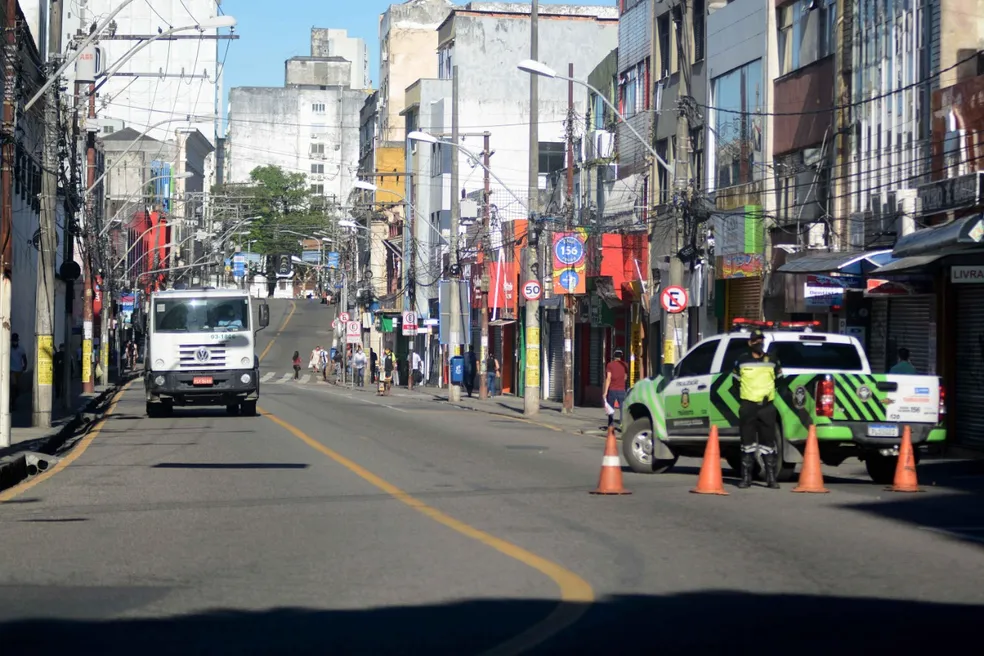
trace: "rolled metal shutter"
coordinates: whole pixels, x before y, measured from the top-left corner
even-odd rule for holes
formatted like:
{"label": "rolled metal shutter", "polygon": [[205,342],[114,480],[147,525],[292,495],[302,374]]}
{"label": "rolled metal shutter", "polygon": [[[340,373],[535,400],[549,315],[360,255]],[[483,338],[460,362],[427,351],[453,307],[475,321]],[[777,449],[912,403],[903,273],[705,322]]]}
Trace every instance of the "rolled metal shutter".
{"label": "rolled metal shutter", "polygon": [[[928,323],[935,321],[934,304],[935,296],[916,296],[912,297],[891,299],[888,312],[888,342],[891,347],[886,355],[887,361],[881,371],[885,371],[897,362],[897,349],[905,347],[910,351],[910,360],[919,374],[927,374],[931,369],[929,365],[930,348],[928,336]],[[934,361],[932,369],[936,370]]]}
{"label": "rolled metal shutter", "polygon": [[564,334],[562,321],[552,321],[549,325],[549,351],[548,358],[550,375],[549,386],[549,399],[556,401],[563,401],[564,373]]}
{"label": "rolled metal shutter", "polygon": [[868,354],[870,366],[873,373],[882,373],[887,371],[886,358],[886,352],[888,335],[889,299],[873,299],[871,306],[871,315],[870,320],[871,332],[868,346]]}
{"label": "rolled metal shutter", "polygon": [[959,364],[956,368],[956,385],[950,405],[956,416],[957,435],[956,440],[963,445],[984,448],[984,413],[980,412],[984,404],[984,285],[962,284],[957,294],[957,349]]}
{"label": "rolled metal shutter", "polygon": [[743,279],[732,279],[728,281],[727,303],[727,322],[726,329],[729,329],[732,320],[739,317],[758,321],[761,317],[760,313],[762,284],[762,278],[745,278]]}
{"label": "rolled metal shutter", "polygon": [[600,387],[604,385],[605,365],[605,354],[604,341],[606,332],[604,328],[591,328],[590,332],[589,355],[589,368],[587,385]]}

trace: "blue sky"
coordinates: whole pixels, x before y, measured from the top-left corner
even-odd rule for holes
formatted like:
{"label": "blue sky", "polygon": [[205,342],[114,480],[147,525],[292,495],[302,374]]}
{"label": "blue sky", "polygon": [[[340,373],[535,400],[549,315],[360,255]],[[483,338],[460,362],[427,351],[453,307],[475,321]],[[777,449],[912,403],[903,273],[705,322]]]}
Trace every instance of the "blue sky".
{"label": "blue sky", "polygon": [[[225,90],[238,86],[279,86],[283,84],[284,62],[293,56],[310,54],[310,29],[314,27],[347,29],[350,36],[362,37],[368,45],[370,56],[370,77],[374,87],[378,87],[379,48],[378,37],[378,17],[391,4],[400,4],[391,0],[222,0],[222,11],[239,20],[235,31],[241,37],[230,44],[226,65]],[[566,4],[593,5],[614,5],[616,0],[567,0]]]}

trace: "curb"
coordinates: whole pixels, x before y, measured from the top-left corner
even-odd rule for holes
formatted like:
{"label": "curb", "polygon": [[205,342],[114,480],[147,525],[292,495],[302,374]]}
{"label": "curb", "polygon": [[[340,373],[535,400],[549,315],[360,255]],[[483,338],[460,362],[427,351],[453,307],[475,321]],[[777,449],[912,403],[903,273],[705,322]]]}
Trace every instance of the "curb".
{"label": "curb", "polygon": [[28,456],[40,454],[53,457],[71,439],[78,435],[84,435],[99,419],[104,414],[106,402],[118,393],[129,379],[122,384],[110,385],[91,400],[68,421],[53,434],[45,438],[36,452],[26,452],[10,456],[4,460],[0,460],[0,492],[15,486],[28,479]]}

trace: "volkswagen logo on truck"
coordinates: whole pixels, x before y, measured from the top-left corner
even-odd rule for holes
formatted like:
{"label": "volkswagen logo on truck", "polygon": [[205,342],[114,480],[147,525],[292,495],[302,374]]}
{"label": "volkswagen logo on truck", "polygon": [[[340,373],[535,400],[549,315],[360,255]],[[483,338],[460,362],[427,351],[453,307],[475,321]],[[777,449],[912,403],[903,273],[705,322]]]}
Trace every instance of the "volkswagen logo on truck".
{"label": "volkswagen logo on truck", "polygon": [[196,359],[200,362],[206,362],[209,357],[209,353],[207,348],[203,346],[197,350],[196,355]]}

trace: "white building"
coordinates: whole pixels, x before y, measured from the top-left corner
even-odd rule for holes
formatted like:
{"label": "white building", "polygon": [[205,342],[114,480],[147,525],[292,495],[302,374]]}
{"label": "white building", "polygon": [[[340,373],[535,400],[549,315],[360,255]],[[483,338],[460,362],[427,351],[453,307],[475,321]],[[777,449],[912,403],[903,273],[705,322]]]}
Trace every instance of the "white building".
{"label": "white building", "polygon": [[313,28],[311,42],[311,56],[325,58],[338,57],[350,62],[351,66],[349,86],[354,89],[367,89],[371,87],[371,80],[369,74],[369,63],[367,47],[363,39],[348,36],[347,31],[343,29],[319,28]]}
{"label": "white building", "polygon": [[[197,35],[212,36],[229,30],[206,29],[200,32],[185,30],[176,33],[174,39],[162,38],[142,48],[123,64],[98,90],[97,109],[99,119],[116,126],[120,120],[124,126],[142,132],[155,125],[148,135],[161,140],[172,140],[176,128],[195,128],[214,145],[219,132],[222,89],[222,68],[228,42],[216,39],[188,38]],[[140,36],[147,39],[174,28],[190,27],[215,18],[219,14],[221,3],[211,0],[156,0],[149,2],[133,1],[117,15],[98,41],[103,71],[111,68],[138,45]],[[63,52],[69,52],[74,44],[88,34],[91,26],[100,23],[120,5],[120,0],[86,0],[64,3],[63,33]],[[35,9],[36,19],[44,26],[43,35],[47,39],[47,0],[38,0],[27,4],[43,6],[42,10]]]}

